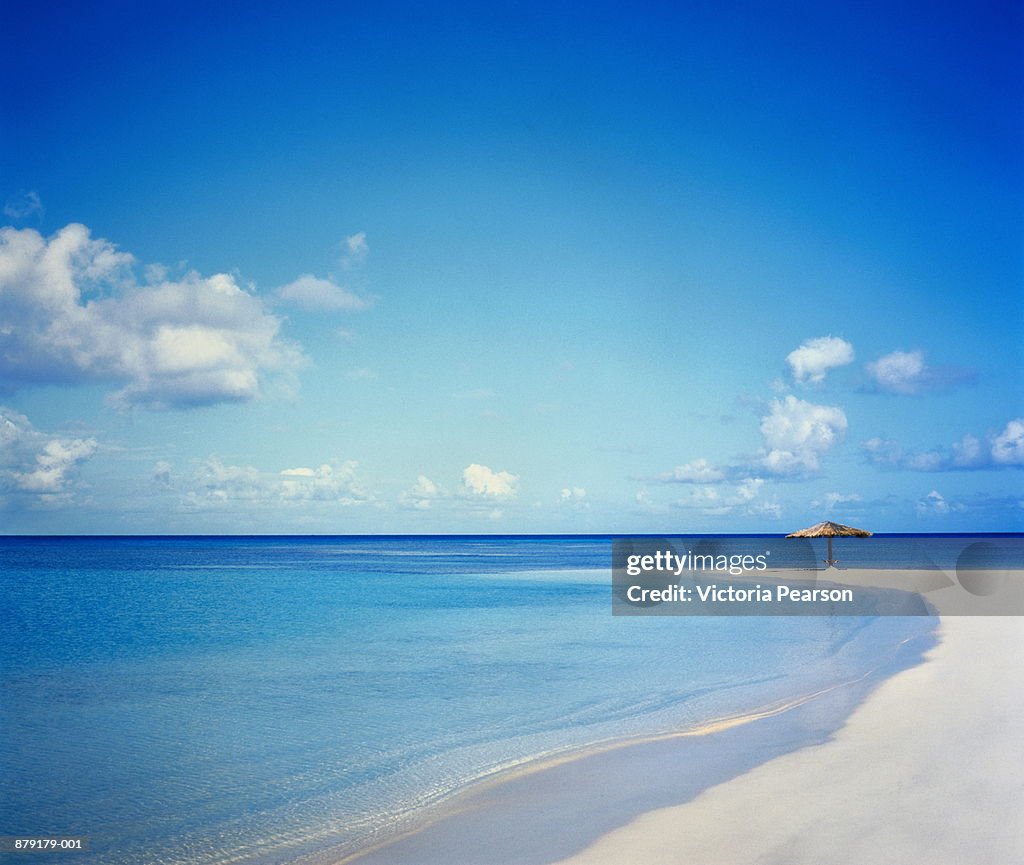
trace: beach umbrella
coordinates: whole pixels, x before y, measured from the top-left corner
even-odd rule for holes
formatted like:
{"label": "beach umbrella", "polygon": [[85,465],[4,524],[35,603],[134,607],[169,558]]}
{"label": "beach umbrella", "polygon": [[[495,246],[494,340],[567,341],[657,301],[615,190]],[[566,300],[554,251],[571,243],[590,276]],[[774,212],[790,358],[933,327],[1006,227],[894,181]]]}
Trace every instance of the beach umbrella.
{"label": "beach umbrella", "polygon": [[828,551],[825,563],[827,567],[834,566],[838,561],[833,559],[832,544],[832,537],[869,537],[873,534],[869,531],[829,521],[823,521],[812,526],[787,535],[786,538],[813,538],[824,537],[828,538]]}

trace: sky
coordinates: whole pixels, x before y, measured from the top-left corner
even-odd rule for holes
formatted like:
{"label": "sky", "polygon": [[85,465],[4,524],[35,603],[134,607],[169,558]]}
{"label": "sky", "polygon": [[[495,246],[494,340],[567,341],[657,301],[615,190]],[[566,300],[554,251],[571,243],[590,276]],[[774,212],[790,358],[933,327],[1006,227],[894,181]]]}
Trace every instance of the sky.
{"label": "sky", "polygon": [[569,3],[47,4],[8,4],[0,40],[6,79],[0,131],[0,533],[653,533],[789,531],[826,518],[885,532],[1024,531],[1024,123],[1021,5],[1008,3]]}

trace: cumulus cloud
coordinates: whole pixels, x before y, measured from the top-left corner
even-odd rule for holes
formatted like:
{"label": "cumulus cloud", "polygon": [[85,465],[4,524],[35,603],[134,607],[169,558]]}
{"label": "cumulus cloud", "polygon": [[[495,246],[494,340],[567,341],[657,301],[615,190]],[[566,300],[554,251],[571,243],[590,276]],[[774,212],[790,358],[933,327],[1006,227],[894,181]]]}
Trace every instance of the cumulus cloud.
{"label": "cumulus cloud", "polygon": [[934,472],[987,469],[1017,468],[1024,467],[1024,418],[1017,418],[1009,421],[1001,431],[990,432],[984,440],[968,432],[949,447],[918,451],[907,451],[895,440],[876,437],[862,443],[861,448],[869,462],[880,467],[922,472]]}
{"label": "cumulus cloud", "polygon": [[824,508],[826,512],[831,512],[841,505],[850,505],[862,503],[862,497],[858,493],[845,494],[834,492],[827,492],[818,500],[812,501],[811,505],[815,508]]}
{"label": "cumulus cloud", "polygon": [[109,382],[122,384],[109,398],[114,405],[177,408],[253,399],[259,393],[261,381],[268,372],[294,369],[301,357],[297,349],[279,338],[280,320],[268,313],[260,300],[240,287],[232,276],[223,273],[205,277],[192,271],[179,281],[162,280],[154,284],[139,285],[133,273],[134,258],[103,239],[93,239],[85,225],[70,224],[47,239],[33,229],[0,228],[0,374],[9,384]]}
{"label": "cumulus cloud", "polygon": [[991,456],[993,463],[997,465],[1016,466],[1024,466],[1024,418],[1010,420],[1002,432],[992,438],[991,443]]}
{"label": "cumulus cloud", "polygon": [[774,474],[800,474],[819,471],[822,456],[844,439],[848,424],[845,414],[839,407],[813,404],[790,395],[784,399],[771,401],[768,414],[762,418],[760,428],[765,444],[766,452],[761,461],[762,468]]}
{"label": "cumulus cloud", "polygon": [[370,300],[357,294],[346,287],[339,285],[330,279],[319,278],[311,274],[303,274],[292,282],[277,289],[276,294],[283,301],[308,311],[362,311],[370,308],[373,304]]}
{"label": "cumulus cloud", "polygon": [[751,477],[743,480],[736,489],[736,494],[741,501],[750,501],[758,496],[765,482],[763,478],[757,478]]}
{"label": "cumulus cloud", "polygon": [[947,500],[938,490],[933,490],[916,502],[915,508],[919,516],[939,515],[943,516],[953,512],[961,512],[967,509],[963,503]]}
{"label": "cumulus cloud", "polygon": [[896,350],[866,365],[867,373],[879,389],[893,393],[908,394],[917,393],[922,386],[927,367],[921,350],[907,352]]}
{"label": "cumulus cloud", "polygon": [[895,394],[913,395],[929,391],[940,391],[972,382],[977,378],[974,370],[949,366],[933,367],[928,364],[922,351],[918,350],[908,351],[896,350],[866,365],[865,369],[872,389]]}
{"label": "cumulus cloud", "polygon": [[517,493],[518,476],[505,471],[496,472],[485,466],[477,464],[471,464],[463,470],[463,488],[469,495],[497,499],[504,499],[513,498]]}
{"label": "cumulus cloud", "polygon": [[796,382],[803,384],[821,384],[830,369],[850,364],[855,358],[852,344],[838,337],[828,336],[814,338],[806,341],[787,356],[786,361]]}
{"label": "cumulus cloud", "polygon": [[352,460],[326,463],[316,467],[300,467],[285,469],[276,473],[263,471],[251,465],[226,465],[217,456],[211,456],[197,465],[185,488],[185,504],[195,507],[207,507],[212,505],[245,503],[273,505],[301,502],[326,502],[347,506],[369,501],[372,497],[359,482],[356,475],[358,463]]}
{"label": "cumulus cloud", "polygon": [[723,470],[716,467],[702,457],[684,465],[678,466],[670,472],[661,476],[661,480],[680,483],[705,484],[715,483],[724,479],[726,474]]}
{"label": "cumulus cloud", "polygon": [[861,449],[865,454],[869,462],[881,466],[898,466],[903,456],[903,449],[896,440],[874,437],[861,443]]}
{"label": "cumulus cloud", "polygon": [[579,501],[584,499],[587,496],[585,488],[575,487],[561,489],[560,497],[562,501]]}
{"label": "cumulus cloud", "polygon": [[357,480],[356,473],[359,464],[354,460],[320,465],[317,469],[302,467],[283,470],[280,474],[280,497],[287,501],[328,501],[346,505],[354,504],[368,500],[370,496]]}
{"label": "cumulus cloud", "polygon": [[688,497],[673,502],[673,507],[685,509],[696,509],[708,516],[740,515],[777,517],[782,514],[781,505],[776,501],[761,501],[760,497],[766,483],[765,479],[758,477],[745,477],[736,484],[715,486],[704,484],[693,487]]}
{"label": "cumulus cloud", "polygon": [[446,492],[425,475],[420,474],[412,487],[402,493],[399,498],[400,504],[420,510],[428,510],[434,502],[446,497]]}
{"label": "cumulus cloud", "polygon": [[74,438],[48,434],[35,429],[26,416],[0,407],[0,492],[32,494],[39,503],[53,505],[70,504],[81,485],[78,475],[78,468],[96,452],[98,445],[94,438]]}

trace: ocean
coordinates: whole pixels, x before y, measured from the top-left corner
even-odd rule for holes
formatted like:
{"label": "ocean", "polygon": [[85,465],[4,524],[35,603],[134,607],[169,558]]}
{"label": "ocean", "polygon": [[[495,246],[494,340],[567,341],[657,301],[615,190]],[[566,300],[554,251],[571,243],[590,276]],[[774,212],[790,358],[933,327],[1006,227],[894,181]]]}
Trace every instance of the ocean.
{"label": "ocean", "polygon": [[[609,537],[300,537],[0,538],[0,676],[0,835],[88,836],[86,852],[39,854],[48,862],[115,865],[278,863],[360,849],[415,824],[424,808],[479,780],[543,755],[563,754],[602,742],[687,728],[799,697],[886,668],[904,643],[930,635],[937,622],[932,617],[688,618],[616,618],[610,612]],[[842,553],[879,556],[879,544],[843,539]],[[21,854],[0,854],[2,861],[25,861]]]}

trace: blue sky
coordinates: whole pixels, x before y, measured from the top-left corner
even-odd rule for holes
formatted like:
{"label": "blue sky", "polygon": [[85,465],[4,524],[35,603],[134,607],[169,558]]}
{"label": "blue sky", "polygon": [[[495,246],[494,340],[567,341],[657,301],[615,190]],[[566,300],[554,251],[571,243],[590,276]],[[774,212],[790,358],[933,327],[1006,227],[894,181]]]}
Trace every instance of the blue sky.
{"label": "blue sky", "polygon": [[0,37],[9,80],[0,125],[0,532],[733,532],[789,530],[826,517],[884,531],[1000,531],[1024,527],[1024,392],[1022,10],[1013,4],[761,4],[729,10],[719,4],[310,4],[237,8],[125,3],[25,7]]}

